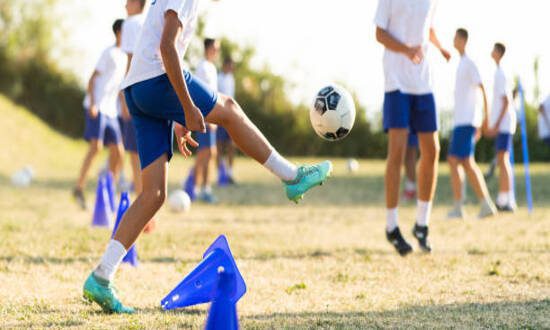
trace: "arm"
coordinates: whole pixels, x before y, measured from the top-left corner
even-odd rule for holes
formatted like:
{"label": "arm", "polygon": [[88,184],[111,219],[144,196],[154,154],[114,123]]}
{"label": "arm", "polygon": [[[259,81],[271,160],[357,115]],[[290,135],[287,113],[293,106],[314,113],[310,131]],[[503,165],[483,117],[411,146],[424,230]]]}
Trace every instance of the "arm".
{"label": "arm", "polygon": [[133,56],[133,54],[131,53],[127,53],[128,60],[127,64],[126,73],[127,75],[130,69],[131,63]]}
{"label": "arm", "polygon": [[444,58],[448,61],[451,59],[451,54],[447,50],[443,48],[439,40],[435,30],[434,28],[430,28],[430,41],[441,53]]}
{"label": "arm", "polygon": [[481,90],[483,99],[483,113],[484,117],[482,127],[482,132],[486,132],[488,128],[489,113],[488,110],[488,103],[487,94],[483,84],[481,83],[479,86]]}
{"label": "arm", "polygon": [[204,132],[205,128],[204,119],[201,112],[195,105],[189,93],[183,74],[176,46],[176,41],[178,37],[182,32],[182,25],[174,11],[169,10],[166,14],[165,23],[161,41],[160,50],[164,66],[168,77],[173,87],[184,110],[187,128],[192,131],[200,131]]}
{"label": "arm", "polygon": [[95,70],[89,80],[88,85],[87,91],[90,99],[90,109],[88,110],[91,117],[95,119],[98,115],[98,109],[96,103],[94,89],[95,91],[95,82],[97,78],[100,74],[99,71]]}
{"label": "arm", "polygon": [[421,63],[423,59],[423,52],[421,46],[409,47],[402,43],[396,39],[389,33],[385,30],[377,26],[376,33],[376,40],[380,43],[386,48],[390,50],[395,52],[400,53],[406,56],[412,61],[417,64]]}
{"label": "arm", "polygon": [[490,135],[495,136],[498,134],[498,130],[505,115],[508,110],[509,112],[509,101],[507,96],[502,96],[503,100],[503,104],[502,109],[498,118],[497,122],[496,122],[494,127],[490,129]]}

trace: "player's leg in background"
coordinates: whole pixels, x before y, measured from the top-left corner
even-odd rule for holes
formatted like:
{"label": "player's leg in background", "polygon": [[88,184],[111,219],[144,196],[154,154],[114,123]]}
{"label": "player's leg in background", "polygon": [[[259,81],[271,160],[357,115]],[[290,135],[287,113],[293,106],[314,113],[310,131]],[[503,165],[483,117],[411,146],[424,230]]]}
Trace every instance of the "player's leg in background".
{"label": "player's leg in background", "polygon": [[118,182],[118,179],[122,169],[123,158],[124,154],[124,149],[123,144],[120,143],[116,144],[108,144],[109,154],[109,170],[113,175],[114,182]]}
{"label": "player's leg in background", "polygon": [[488,189],[482,172],[475,160],[474,156],[471,156],[463,162],[463,166],[468,177],[470,183],[481,205],[481,208],[478,216],[481,218],[485,218],[496,214],[496,208],[493,202]]}
{"label": "player's leg in background", "polygon": [[418,157],[418,145],[412,145],[409,142],[407,148],[405,155],[405,163],[404,161],[406,178],[405,181],[405,188],[403,194],[404,199],[407,201],[413,201],[416,196],[416,190],[417,186],[416,179],[416,169]]}
{"label": "player's leg in background", "polygon": [[508,151],[499,151],[497,154],[497,164],[499,171],[499,194],[497,200],[497,205],[502,208],[508,207],[510,203],[511,179],[511,171],[510,155]]}
{"label": "player's leg in background", "polygon": [[139,155],[135,152],[129,152],[133,178],[134,192],[135,190],[136,196],[140,194],[142,190],[141,165],[140,167],[140,164]]}
{"label": "player's leg in background", "polygon": [[448,218],[452,219],[455,218],[464,218],[463,205],[463,197],[462,190],[463,192],[464,174],[464,170],[460,160],[456,156],[449,155],[447,160],[449,164],[450,168],[450,174],[451,184],[453,195],[453,208],[448,214]]}
{"label": "player's leg in background", "polygon": [[97,139],[90,140],[88,150],[83,161],[79,174],[78,181],[77,179],[76,189],[83,191],[86,183],[88,173],[91,166],[96,157],[102,148],[102,142]]}

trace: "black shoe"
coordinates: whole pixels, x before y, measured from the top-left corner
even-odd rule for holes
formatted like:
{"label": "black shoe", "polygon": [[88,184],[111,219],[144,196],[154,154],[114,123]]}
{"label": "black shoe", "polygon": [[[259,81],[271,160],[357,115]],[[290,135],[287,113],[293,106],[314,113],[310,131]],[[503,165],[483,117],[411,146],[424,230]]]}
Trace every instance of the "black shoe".
{"label": "black shoe", "polygon": [[506,205],[502,206],[497,204],[496,207],[498,211],[503,212],[513,213],[517,210],[512,206],[510,205]]}
{"label": "black shoe", "polygon": [[82,210],[87,210],[87,206],[84,194],[82,190],[78,188],[75,188],[72,193],[73,197]]}
{"label": "black shoe", "polygon": [[386,236],[388,241],[394,246],[397,251],[401,256],[405,256],[413,251],[413,249],[403,237],[401,233],[399,228],[397,227],[391,232],[387,232],[386,230]]}
{"label": "black shoe", "polygon": [[414,227],[412,232],[416,239],[418,240],[419,246],[423,252],[427,253],[431,253],[432,249],[431,245],[428,240],[429,228],[426,226],[420,226],[416,224],[415,223],[415,227]]}

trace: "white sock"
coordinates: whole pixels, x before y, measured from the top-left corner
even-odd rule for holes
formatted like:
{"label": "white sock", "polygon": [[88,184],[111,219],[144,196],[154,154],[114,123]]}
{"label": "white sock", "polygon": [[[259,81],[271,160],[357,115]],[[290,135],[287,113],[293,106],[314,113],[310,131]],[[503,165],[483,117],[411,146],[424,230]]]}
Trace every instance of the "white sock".
{"label": "white sock", "polygon": [[387,209],[387,222],[386,229],[388,233],[390,233],[395,230],[398,226],[398,210],[399,209],[396,208],[392,209]]}
{"label": "white sock", "polygon": [[509,190],[511,191],[508,194],[508,201],[510,205],[511,206],[515,206],[516,202],[515,194],[513,190]]}
{"label": "white sock", "polygon": [[417,188],[416,182],[412,181],[411,182],[408,178],[405,182],[405,190],[408,191],[416,191],[416,186]]}
{"label": "white sock", "polygon": [[509,192],[499,192],[498,196],[497,197],[497,204],[500,206],[504,206],[508,205],[509,201]]}
{"label": "white sock", "polygon": [[298,172],[298,168],[293,164],[280,155],[277,151],[273,150],[267,161],[263,165],[275,175],[281,179],[285,181],[291,181],[297,178]]}
{"label": "white sock", "polygon": [[119,242],[115,240],[111,240],[108,245],[104,255],[103,256],[100,263],[93,273],[100,278],[108,281],[112,281],[117,270],[127,252],[124,246]]}
{"label": "white sock", "polygon": [[206,194],[210,194],[212,193],[212,189],[211,185],[207,185],[208,186],[204,186],[202,189],[202,193]]}
{"label": "white sock", "polygon": [[426,202],[419,200],[417,202],[417,225],[425,227],[425,226],[429,226],[432,208],[432,202]]}
{"label": "white sock", "polygon": [[227,174],[229,177],[233,177],[233,169],[230,167],[228,167],[227,170]]}

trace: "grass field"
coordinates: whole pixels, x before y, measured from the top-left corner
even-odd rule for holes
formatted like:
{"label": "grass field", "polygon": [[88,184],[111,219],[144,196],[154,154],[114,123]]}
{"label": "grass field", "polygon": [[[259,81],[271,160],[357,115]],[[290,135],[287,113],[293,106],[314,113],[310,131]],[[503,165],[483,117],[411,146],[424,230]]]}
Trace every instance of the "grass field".
{"label": "grass field", "polygon": [[[142,237],[137,244],[142,264],[136,269],[122,267],[117,282],[123,300],[137,307],[140,313],[130,316],[105,315],[81,300],[81,285],[101,255],[110,235],[109,231],[90,228],[91,213],[80,211],[70,198],[70,192],[85,146],[56,134],[22,109],[18,109],[0,97],[0,230],[0,328],[200,328],[206,317],[206,306],[167,313],[160,310],[160,301],[198,262],[205,248],[220,234],[227,234],[249,290],[238,305],[243,329],[318,329],[401,328],[550,328],[550,168],[546,163],[533,166],[536,212],[530,216],[523,208],[516,214],[483,221],[474,219],[475,205],[467,207],[472,217],[464,221],[445,221],[450,197],[447,166],[442,166],[432,230],[435,253],[428,256],[416,253],[406,258],[397,256],[384,238],[383,163],[378,161],[361,161],[361,171],[353,175],[346,174],[344,160],[336,160],[335,177],[325,186],[312,192],[301,205],[295,206],[287,202],[277,181],[249,160],[238,159],[240,187],[217,191],[223,203],[218,206],[194,205],[190,214],[178,215],[163,209],[159,215],[158,231]],[[26,164],[33,165],[37,178],[29,189],[15,189],[10,186],[10,174]],[[170,187],[176,189],[191,163],[178,157],[171,166]],[[401,210],[402,226],[409,239],[415,208],[407,206]],[[93,202],[94,181],[88,188],[89,201]]]}

